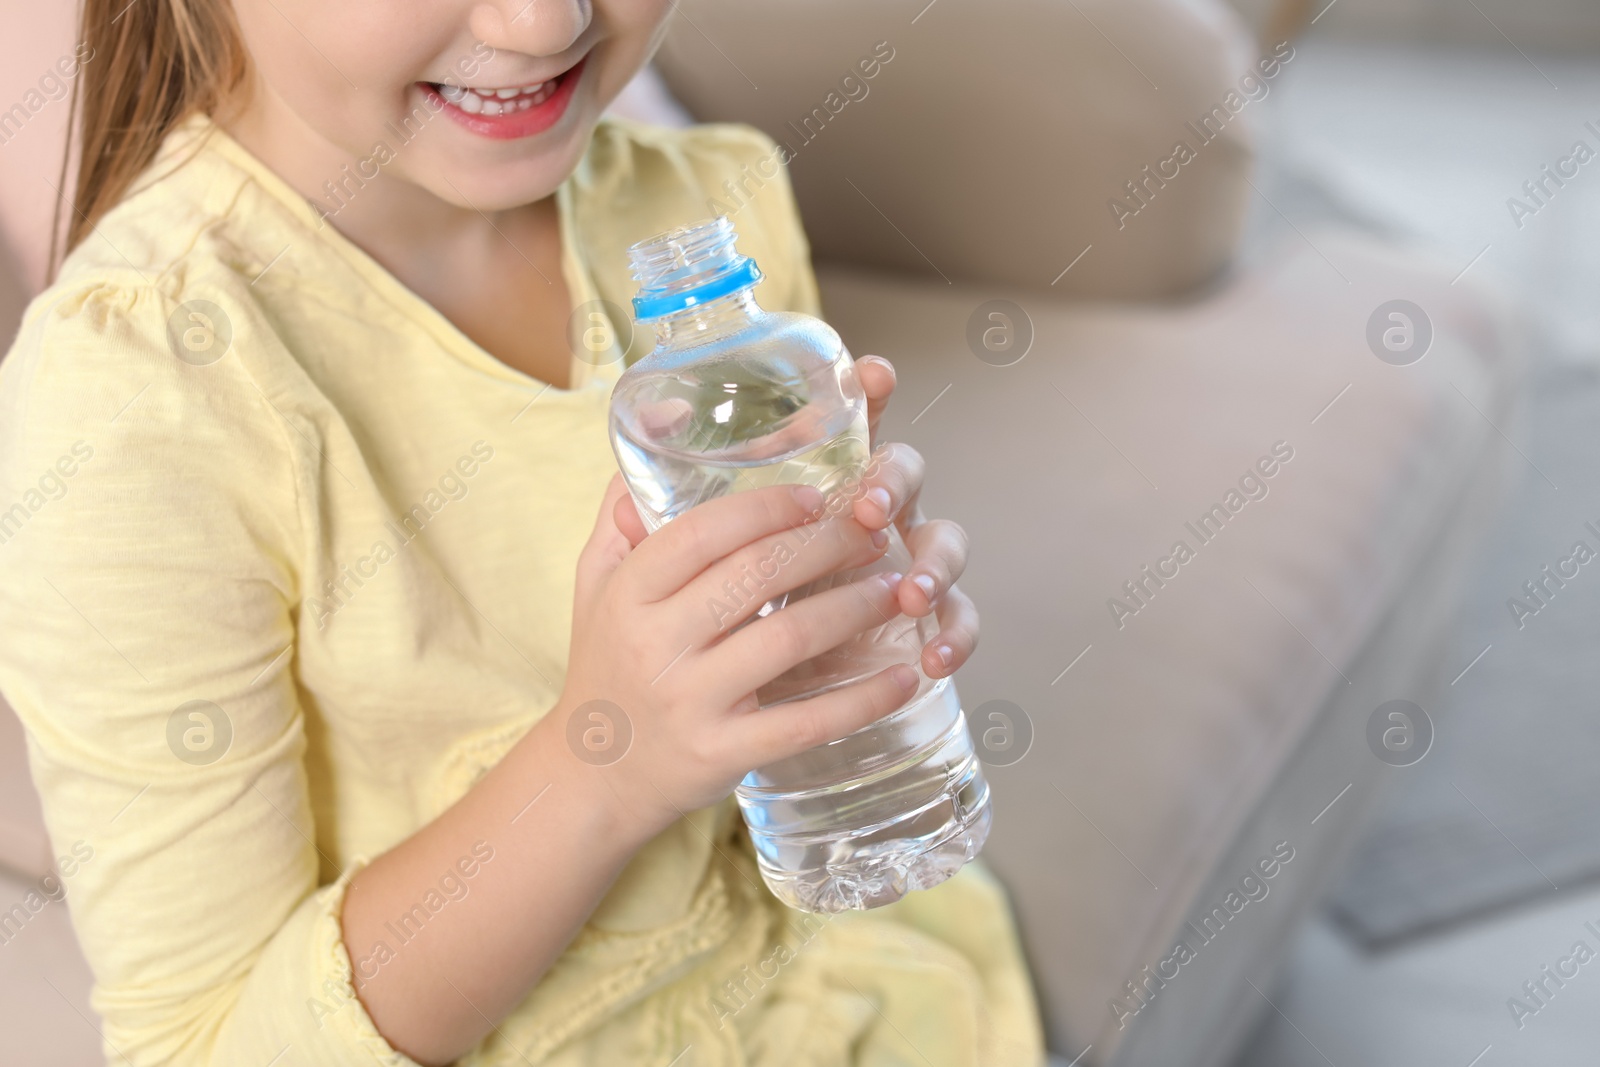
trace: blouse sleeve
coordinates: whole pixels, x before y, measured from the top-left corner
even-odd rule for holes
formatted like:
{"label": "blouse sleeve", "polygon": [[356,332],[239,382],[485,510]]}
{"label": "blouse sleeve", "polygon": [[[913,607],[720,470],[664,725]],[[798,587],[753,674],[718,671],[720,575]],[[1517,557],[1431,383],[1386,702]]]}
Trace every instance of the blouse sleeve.
{"label": "blouse sleeve", "polygon": [[314,427],[293,403],[295,379],[273,336],[245,299],[177,302],[138,280],[52,291],[31,309],[0,378],[0,685],[28,730],[31,765],[54,844],[82,860],[64,881],[73,921],[95,976],[94,1007],[103,1015],[106,1055],[117,1063],[229,1067],[252,1063],[411,1064],[385,1043],[354,995],[338,917],[347,877],[319,855],[305,767],[305,715],[295,682],[297,575],[318,466]]}

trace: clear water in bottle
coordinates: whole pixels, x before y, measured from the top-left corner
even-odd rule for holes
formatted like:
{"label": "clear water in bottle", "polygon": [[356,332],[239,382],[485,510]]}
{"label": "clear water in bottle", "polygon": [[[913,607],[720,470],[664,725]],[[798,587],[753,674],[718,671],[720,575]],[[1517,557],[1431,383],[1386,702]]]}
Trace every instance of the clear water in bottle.
{"label": "clear water in bottle", "polygon": [[[736,252],[732,222],[720,218],[643,241],[629,250],[639,293],[634,302],[637,319],[655,328],[657,349],[623,374],[612,397],[611,436],[620,467],[643,520],[653,530],[700,502],[725,494],[775,484],[804,483],[822,489],[831,507],[844,511],[871,464],[865,402],[850,358],[834,330],[811,316],[764,312],[750,292],[761,276],[754,263]],[[797,909],[828,912],[876,907],[945,880],[979,852],[990,827],[989,792],[952,682],[928,678],[919,671],[919,689],[903,707],[857,733],[749,773],[736,790],[765,881],[778,897]],[[784,674],[757,693],[763,707],[811,696],[870,676],[895,663],[919,664],[921,646],[935,634],[934,620],[899,616]],[[727,590],[730,614],[736,602],[759,597],[763,616],[801,597],[878,572],[910,570],[910,555],[892,529],[889,550],[878,563],[775,597],[775,574],[752,572]]]}

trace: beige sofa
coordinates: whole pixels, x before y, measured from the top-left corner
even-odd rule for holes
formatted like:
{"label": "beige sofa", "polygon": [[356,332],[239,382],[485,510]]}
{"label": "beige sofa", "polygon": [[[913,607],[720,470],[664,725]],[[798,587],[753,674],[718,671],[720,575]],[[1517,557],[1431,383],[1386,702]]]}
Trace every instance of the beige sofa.
{"label": "beige sofa", "polygon": [[[903,380],[887,429],[929,456],[931,508],[965,522],[976,547],[967,585],[984,611],[984,647],[958,681],[980,732],[998,699],[1019,707],[1033,737],[1020,761],[990,766],[997,820],[985,858],[1012,889],[1054,1051],[1083,1065],[1221,1066],[1263,1011],[1285,939],[1324,886],[1385,774],[1364,740],[1369,713],[1392,697],[1429,703],[1459,566],[1492,499],[1516,396],[1517,340],[1498,302],[1447,267],[1358,234],[1308,229],[1248,271],[1234,265],[1261,103],[1248,101],[1162,186],[1143,177],[1259,62],[1254,44],[1228,8],[1208,0],[939,0],[926,7],[858,1],[684,0],[659,64],[674,94],[700,119],[750,121],[795,147],[790,168],[814,243],[828,314],[854,350],[893,357]],[[0,724],[0,862],[35,870],[49,856],[22,782],[17,737]],[[1425,359],[1404,368],[1378,360],[1365,338],[1374,308],[1398,297],[1424,307],[1435,334]],[[67,1004],[47,993],[23,1015],[0,1004],[0,1032],[82,1029]],[[1032,342],[996,352],[981,343],[994,299],[1010,300],[1009,326]],[[48,953],[74,955],[65,927],[53,927]],[[0,958],[0,978],[29,981],[16,957]],[[1118,219],[1111,198],[1138,212]],[[1193,557],[1173,562],[1180,538]]]}
{"label": "beige sofa", "polygon": [[[828,316],[854,350],[891,356],[903,381],[887,429],[927,454],[932,508],[962,520],[975,541],[967,586],[984,612],[984,645],[958,681],[975,730],[985,730],[988,701],[1007,700],[1032,720],[1032,748],[1016,764],[991,767],[997,822],[985,857],[1013,892],[1054,1052],[1084,1064],[1219,1067],[1264,1012],[1285,940],[1322,891],[1380,784],[1395,772],[1367,747],[1367,719],[1391,698],[1429,706],[1460,572],[1514,454],[1496,428],[1512,432],[1521,362],[1513,315],[1458,270],[1360,233],[1278,226],[1288,240],[1245,270],[1234,259],[1251,188],[1252,149],[1263,114],[1256,43],[1230,7],[1205,0],[941,0],[929,6],[855,1],[688,0],[657,61],[670,88],[698,119],[750,121],[793,149],[790,170],[814,243]],[[1366,338],[1374,310],[1394,298],[1421,305],[1435,330],[1427,356],[1407,367],[1380,361]],[[995,298],[1020,306],[1033,331],[1025,359],[979,358],[972,321]],[[1253,479],[1220,533],[1194,530],[1265,459],[1274,477]],[[1182,138],[1197,151],[1165,184],[1143,184]],[[1203,146],[1195,128],[1234,92],[1244,101]],[[842,80],[885,44],[894,54],[862,87]],[[1294,58],[1268,40],[1263,51],[1281,59],[1267,87],[1294,76]],[[1195,556],[1171,563],[1179,539]]]}

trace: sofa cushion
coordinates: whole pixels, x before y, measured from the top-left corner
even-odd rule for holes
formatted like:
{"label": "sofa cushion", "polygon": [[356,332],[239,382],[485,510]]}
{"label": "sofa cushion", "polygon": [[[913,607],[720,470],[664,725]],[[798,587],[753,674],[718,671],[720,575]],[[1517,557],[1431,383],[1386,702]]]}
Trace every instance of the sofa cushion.
{"label": "sofa cushion", "polygon": [[[1240,92],[1240,80],[1257,62],[1254,45],[1235,13],[1217,0],[937,0],[922,10],[899,3],[830,0],[801,4],[772,0],[683,0],[657,61],[670,88],[698,119],[751,122],[786,146],[791,175],[818,259],[917,272],[939,280],[978,280],[1062,294],[1138,298],[1181,293],[1210,278],[1231,256],[1250,191],[1251,128],[1264,105]],[[748,190],[735,190],[716,210],[735,211]],[[1188,163],[1170,162],[1181,140],[1196,153]],[[1272,91],[1271,80],[1251,83],[1256,96]],[[1141,183],[1142,200],[1129,193],[1128,182]]]}
{"label": "sofa cushion", "polygon": [[[1167,956],[1204,890],[1249,873],[1218,870],[1226,855],[1267,858],[1278,840],[1237,841],[1373,633],[1442,538],[1456,504],[1504,444],[1490,421],[1503,425],[1515,370],[1504,321],[1480,293],[1448,284],[1452,272],[1353,238],[1314,232],[1317,251],[1300,244],[1200,304],[1167,310],[1062,305],[1015,292],[906,283],[856,271],[823,271],[825,309],[855,353],[893,358],[902,378],[885,431],[922,449],[929,462],[928,510],[963,522],[974,543],[966,587],[985,616],[982,646],[958,682],[976,734],[990,727],[984,704],[1010,700],[1032,721],[1032,749],[1014,765],[990,767],[997,821],[985,855],[1013,892],[1055,1050],[1106,1064],[1132,1027],[1111,1005],[1142,972]],[[1435,332],[1428,355],[1408,367],[1381,361],[1367,345],[1368,319],[1380,304],[1400,296],[1426,308]],[[1020,362],[977,358],[969,343],[979,305],[996,297],[1014,300],[1031,320],[1032,345]],[[1328,778],[1293,801],[1301,870],[1325,866],[1313,836],[1346,813],[1310,823],[1337,790]],[[1259,953],[1235,974],[1267,981],[1272,959]],[[1376,767],[1358,731],[1345,749]]]}

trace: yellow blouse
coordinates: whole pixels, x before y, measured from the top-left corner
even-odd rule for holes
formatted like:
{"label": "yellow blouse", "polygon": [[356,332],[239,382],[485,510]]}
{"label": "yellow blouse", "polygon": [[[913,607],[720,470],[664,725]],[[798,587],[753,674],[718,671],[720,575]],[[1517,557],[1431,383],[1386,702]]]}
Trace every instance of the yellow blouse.
{"label": "yellow blouse", "polygon": [[[608,395],[623,365],[651,347],[643,336],[624,354],[599,301],[625,308],[632,293],[624,249],[631,241],[708,216],[708,202],[773,155],[772,143],[748,128],[710,125],[681,132],[607,121],[558,195],[566,280],[576,309],[572,387],[555,389],[498,362],[346,239],[305,200],[208,120],[193,120],[174,134],[148,176],[69,259],[57,284],[33,303],[0,375],[0,685],[28,728],[31,762],[55,844],[93,852],[66,883],[72,915],[94,973],[108,1056],[128,1065],[402,1065],[354,997],[337,915],[349,875],[441,813],[557,701],[566,660],[575,562],[615,464],[605,432]],[[888,908],[826,920],[789,911],[766,891],[732,801],[681,819],[638,854],[556,966],[464,1064],[859,1067],[1026,1067],[1042,1058],[1035,1004],[1002,891],[980,867]],[[780,169],[737,213],[741,249],[767,272],[757,295],[766,307],[818,313],[816,289],[791,192]],[[470,872],[494,859],[490,840],[414,908],[415,924],[472,890]]]}

